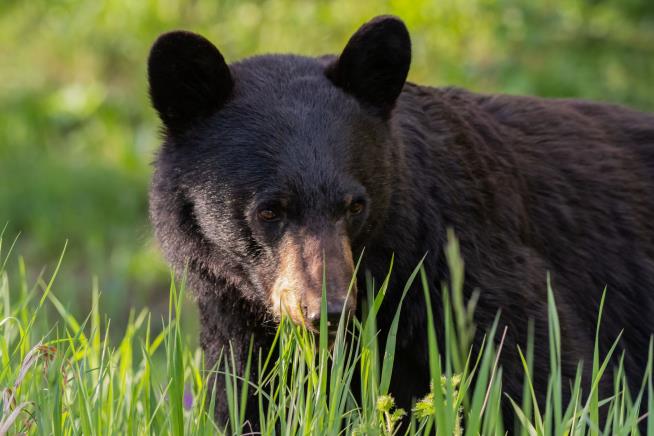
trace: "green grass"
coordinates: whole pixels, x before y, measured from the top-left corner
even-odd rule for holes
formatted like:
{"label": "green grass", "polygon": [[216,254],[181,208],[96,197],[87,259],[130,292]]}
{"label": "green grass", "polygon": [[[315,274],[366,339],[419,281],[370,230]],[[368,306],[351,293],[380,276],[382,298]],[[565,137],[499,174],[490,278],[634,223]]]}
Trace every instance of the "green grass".
{"label": "green grass", "polygon": [[[166,266],[156,248],[147,219],[147,187],[154,153],[160,144],[159,122],[147,99],[146,60],[150,45],[161,32],[179,28],[195,30],[215,42],[230,62],[258,53],[288,52],[312,55],[338,52],[360,24],[377,14],[390,13],[403,17],[411,31],[413,52],[410,80],[423,84],[463,86],[475,91],[586,98],[626,104],[644,110],[654,110],[654,3],[650,0],[558,0],[542,2],[527,0],[402,0],[374,1],[238,0],[97,1],[85,0],[34,1],[2,0],[0,8],[0,62],[0,181],[0,225],[9,222],[5,236],[23,232],[13,256],[7,258],[9,240],[0,259],[1,355],[0,389],[13,388],[15,406],[0,398],[3,425],[22,403],[26,403],[12,420],[11,433],[31,424],[31,432],[78,432],[84,425],[103,433],[125,431],[158,433],[183,421],[189,430],[213,429],[209,419],[197,410],[170,412],[177,397],[167,394],[177,388],[193,394],[195,408],[205,392],[206,371],[196,347],[197,321],[190,299],[174,294],[175,309],[169,321]],[[465,432],[488,432],[497,427],[497,405],[501,395],[501,368],[495,366],[495,354],[504,332],[500,326],[487,334],[487,352],[469,356],[472,304],[460,300],[460,273],[450,291],[441,293],[451,311],[433,323],[446,325],[445,343],[439,345],[443,388],[419,405],[421,415],[450,399],[451,410],[437,407],[433,414],[445,429],[462,423]],[[290,392],[276,394],[288,409],[290,401],[304,401],[303,408],[284,418],[284,427],[323,420],[323,413],[307,401],[319,392],[330,392],[326,413],[335,421],[347,416],[352,428],[393,428],[393,411],[385,408],[397,329],[386,338],[375,338],[374,318],[365,319],[353,350],[335,348],[330,352],[342,357],[339,374],[346,374],[355,361],[365,376],[358,406],[326,389],[332,362],[324,352],[302,370],[305,378],[317,371],[322,389],[291,400]],[[567,409],[555,396],[561,381],[555,377],[550,400],[555,405],[540,411],[531,402],[527,376],[522,414],[535,430],[561,429]],[[570,426],[597,420],[599,407],[609,408],[594,390],[589,405],[578,403]],[[609,432],[623,425],[637,399],[619,394]],[[294,330],[286,325],[278,341],[307,361],[312,359],[310,343],[296,349],[293,341],[280,339]],[[378,309],[385,285],[370,286],[371,313]],[[69,239],[63,264],[48,287],[64,239]],[[533,367],[533,342],[522,350],[528,369]],[[283,380],[276,379],[261,376],[269,391]],[[263,368],[266,356],[254,354],[251,365]],[[180,372],[185,383],[173,387],[167,381]],[[598,355],[594,363],[595,376],[602,370],[603,357]],[[54,377],[64,366],[66,384]],[[14,388],[24,362],[26,371],[18,387]],[[272,411],[266,422],[279,422]],[[469,384],[473,372],[479,383]],[[654,390],[648,379],[645,392]],[[451,254],[452,265],[462,267]]]}
{"label": "green grass", "polygon": [[[245,384],[254,388],[259,401],[259,425],[263,434],[466,434],[504,434],[500,403],[509,400],[515,412],[516,434],[538,435],[637,434],[639,420],[645,420],[650,431],[654,424],[643,403],[644,393],[652,394],[651,356],[649,368],[640,392],[627,391],[623,365],[613,369],[608,363],[616,345],[603,357],[595,347],[590,393],[581,391],[581,365],[572,386],[572,402],[563,404],[559,326],[553,290],[548,286],[550,373],[546,404],[537,404],[531,383],[534,344],[530,341],[525,350],[504,348],[504,336],[498,316],[477,354],[470,350],[475,331],[473,318],[476,296],[465,302],[462,292],[464,267],[452,234],[446,252],[452,279],[441,291],[445,309],[443,319],[437,319],[427,309],[429,356],[432,383],[430,393],[410,410],[396,410],[389,387],[400,315],[396,313],[387,338],[379,338],[374,318],[388,289],[392,266],[382,284],[368,283],[368,306],[362,319],[346,324],[342,319],[333,346],[328,345],[324,322],[319,336],[282,319],[275,341],[278,357],[274,359],[258,350],[251,350],[250,363],[256,370],[256,379],[241,379],[229,370],[234,366],[231,350],[226,350],[215,369],[204,368],[201,352],[190,346],[179,319],[191,315],[181,310],[185,295],[184,287],[171,280],[168,316],[154,321],[147,309],[132,311],[125,326],[116,326],[101,312],[102,296],[95,285],[88,317],[77,320],[57,297],[56,274],[62,266],[63,253],[52,275],[39,277],[29,286],[25,262],[19,256],[14,281],[6,270],[11,249],[0,240],[0,332],[0,389],[0,433],[53,434],[240,434],[250,432],[250,423],[244,422]],[[498,353],[519,353],[525,368],[525,394],[521,404],[502,393],[502,369],[498,362]],[[212,419],[213,402],[227,399],[231,416],[226,428],[219,428]],[[215,399],[210,394],[209,376],[215,371],[227,380],[228,398]],[[610,371],[614,371],[614,393],[608,398],[598,397],[598,382]],[[419,263],[404,289],[404,295],[413,281],[421,281],[427,301],[431,295],[424,271]],[[435,331],[438,322],[445,330],[444,343],[437,343]],[[115,343],[109,331],[118,329],[122,339]],[[353,392],[353,378],[360,377],[360,392]],[[54,320],[46,315],[48,305],[58,314]],[[603,411],[607,418],[602,425],[598,421]]]}

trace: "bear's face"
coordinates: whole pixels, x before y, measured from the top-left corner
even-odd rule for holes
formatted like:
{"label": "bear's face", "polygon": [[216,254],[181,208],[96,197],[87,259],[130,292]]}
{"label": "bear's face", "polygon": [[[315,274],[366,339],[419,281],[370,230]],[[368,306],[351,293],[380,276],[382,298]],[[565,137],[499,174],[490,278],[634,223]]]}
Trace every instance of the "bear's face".
{"label": "bear's face", "polygon": [[230,281],[249,299],[262,304],[277,318],[286,312],[293,321],[315,328],[319,321],[323,281],[326,287],[327,311],[331,320],[356,307],[356,287],[353,281],[356,257],[386,210],[389,194],[390,154],[394,145],[389,126],[390,112],[404,82],[410,61],[410,44],[405,27],[398,19],[383,17],[367,24],[354,35],[340,57],[312,58],[281,55],[255,57],[227,66],[218,50],[203,37],[185,32],[165,33],[154,45],[148,62],[152,101],[165,125],[166,141],[158,157],[151,193],[151,212],[156,232],[169,259],[175,264],[190,262]]}

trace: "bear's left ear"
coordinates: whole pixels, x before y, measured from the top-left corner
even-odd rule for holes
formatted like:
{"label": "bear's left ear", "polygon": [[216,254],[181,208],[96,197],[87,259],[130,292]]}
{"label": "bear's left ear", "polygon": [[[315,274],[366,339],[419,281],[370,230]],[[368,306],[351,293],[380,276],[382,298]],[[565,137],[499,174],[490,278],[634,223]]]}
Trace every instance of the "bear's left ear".
{"label": "bear's left ear", "polygon": [[233,80],[228,67],[222,55],[214,45],[202,36],[186,31],[173,31],[162,35],[156,40],[151,49],[148,61],[148,73],[151,101],[167,129],[173,133],[184,129],[189,122],[199,117],[209,115],[225,103],[233,88]]}
{"label": "bear's left ear", "polygon": [[365,24],[352,36],[337,61],[327,69],[327,75],[332,82],[365,103],[379,110],[380,115],[388,117],[405,83],[411,60],[411,43],[409,33],[403,22],[398,18],[391,16],[378,16]]}

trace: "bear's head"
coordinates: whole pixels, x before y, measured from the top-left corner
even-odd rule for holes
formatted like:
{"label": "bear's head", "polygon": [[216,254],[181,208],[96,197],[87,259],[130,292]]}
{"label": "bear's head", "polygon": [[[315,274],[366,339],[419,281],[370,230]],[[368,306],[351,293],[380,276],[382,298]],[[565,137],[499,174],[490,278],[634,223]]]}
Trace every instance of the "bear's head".
{"label": "bear's head", "polygon": [[157,157],[150,197],[150,209],[156,235],[169,261],[180,271],[187,267],[190,278],[196,277],[197,292],[234,292],[278,318],[285,311],[293,321],[315,327],[319,320],[323,282],[326,286],[327,311],[331,319],[356,307],[356,286],[352,286],[356,260],[387,215],[391,189],[394,148],[398,146],[391,132],[391,113],[405,82],[411,58],[410,38],[406,28],[399,19],[383,15],[365,24],[351,37],[341,55],[313,58],[290,55],[261,55],[228,65],[218,49],[202,36],[182,31],[164,34],[153,44],[148,63],[151,100],[163,123],[165,141]]}

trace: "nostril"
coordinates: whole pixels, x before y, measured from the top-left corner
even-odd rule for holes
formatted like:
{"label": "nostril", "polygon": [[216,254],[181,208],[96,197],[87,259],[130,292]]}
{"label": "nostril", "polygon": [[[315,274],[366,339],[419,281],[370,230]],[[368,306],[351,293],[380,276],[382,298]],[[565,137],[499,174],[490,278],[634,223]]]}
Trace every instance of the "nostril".
{"label": "nostril", "polygon": [[[341,315],[341,310],[337,311],[329,311],[327,314],[328,327],[331,331],[337,328]],[[316,329],[319,329],[320,327],[321,314],[319,310],[315,310],[317,311],[308,312],[306,317],[307,321],[310,325]]]}
{"label": "nostril", "polygon": [[349,315],[350,308],[345,300],[342,300],[331,304],[328,304],[328,308],[327,312],[329,328],[333,330],[337,328],[341,318],[344,314],[345,318]]}
{"label": "nostril", "polygon": [[[328,302],[327,313],[327,319],[328,329],[333,331],[337,328],[344,310],[345,308],[345,316],[347,317],[350,311],[350,307],[344,307],[347,303],[344,301],[340,301],[336,302]],[[321,310],[319,306],[315,307],[305,306],[305,317],[307,324],[317,330],[320,328]]]}
{"label": "nostril", "polygon": [[[329,330],[335,330],[338,326],[339,321],[341,316],[341,312],[327,312],[327,326]],[[321,329],[320,328],[320,323],[321,319],[320,312],[318,311],[307,314],[307,320],[311,325],[311,326],[317,330]]]}
{"label": "nostril", "polygon": [[328,313],[328,326],[330,329],[334,329],[338,326],[341,316],[341,312],[340,310],[338,311],[333,311]]}
{"label": "nostril", "polygon": [[308,322],[314,326],[319,324],[320,318],[320,311],[319,309],[317,310],[307,311],[307,313],[306,317]]}

